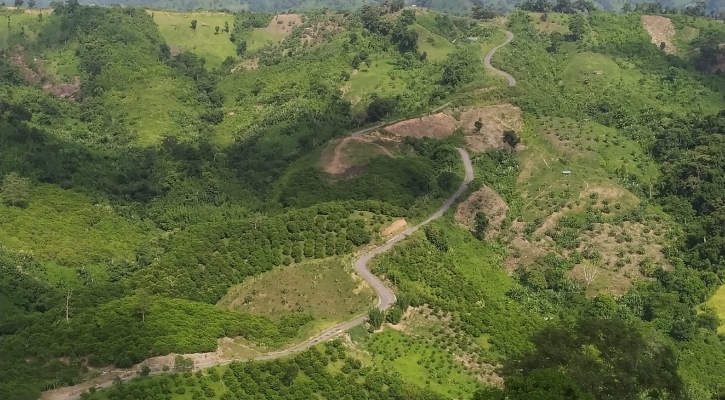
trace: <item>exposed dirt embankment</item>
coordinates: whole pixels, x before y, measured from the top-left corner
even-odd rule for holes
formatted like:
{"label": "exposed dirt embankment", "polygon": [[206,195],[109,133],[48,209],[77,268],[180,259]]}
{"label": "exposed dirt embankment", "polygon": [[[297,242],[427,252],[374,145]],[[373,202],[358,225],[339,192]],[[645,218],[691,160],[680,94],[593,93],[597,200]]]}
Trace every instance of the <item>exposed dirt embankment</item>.
{"label": "exposed dirt embankment", "polygon": [[35,58],[31,61],[27,59],[23,48],[19,46],[12,51],[10,58],[10,63],[14,66],[19,69],[25,81],[32,85],[41,86],[43,91],[56,97],[64,99],[73,100],[80,95],[81,83],[77,75],[72,83],[57,82],[51,77],[43,73],[43,61],[39,59]]}
{"label": "exposed dirt embankment", "polygon": [[652,43],[659,47],[663,43],[665,44],[664,51],[669,54],[673,54],[677,53],[677,50],[673,43],[673,40],[676,32],[672,21],[668,18],[662,16],[644,15],[641,18],[644,26],[651,38]]}
{"label": "exposed dirt embankment", "polygon": [[[436,138],[445,138],[453,134],[458,128],[462,129],[469,147],[474,151],[481,152],[491,149],[501,149],[509,147],[503,141],[503,131],[510,130],[518,132],[523,129],[523,122],[520,109],[512,104],[501,104],[484,107],[468,107],[407,120],[385,127],[385,131],[397,137]],[[480,129],[476,127],[477,121],[481,122]]]}

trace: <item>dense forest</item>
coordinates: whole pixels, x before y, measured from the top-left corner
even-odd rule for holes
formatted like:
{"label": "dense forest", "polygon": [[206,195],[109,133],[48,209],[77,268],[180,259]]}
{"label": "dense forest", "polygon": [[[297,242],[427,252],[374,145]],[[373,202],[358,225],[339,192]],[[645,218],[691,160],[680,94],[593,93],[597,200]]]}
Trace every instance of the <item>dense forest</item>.
{"label": "dense forest", "polygon": [[[725,395],[724,283],[725,279],[725,27],[715,17],[719,4],[641,3],[611,13],[624,3],[525,1],[509,14],[510,5],[431,1],[416,3],[453,14],[406,7],[404,2],[192,2],[87,6],[72,0],[41,11],[42,1],[0,8],[4,28],[0,35],[0,355],[0,399],[37,399],[43,391],[101,378],[101,372],[138,367],[138,378],[82,394],[86,399],[319,398],[620,399],[624,398],[713,399]],[[470,150],[476,178],[449,212],[372,261],[371,270],[394,289],[398,301],[386,311],[349,310],[337,320],[321,320],[286,298],[329,279],[319,262],[336,259],[342,265],[391,237],[385,227],[425,221],[460,184],[464,172],[457,147]],[[223,337],[255,356],[294,346],[322,329],[367,314],[367,325],[305,351],[272,361],[238,362],[197,371],[184,356],[154,371],[143,361],[160,355],[217,352]],[[279,283],[275,300],[261,278],[313,266],[312,282]],[[482,66],[485,54],[504,41],[506,30],[516,38],[497,52],[492,64],[517,78],[512,88]],[[467,223],[464,205],[484,189],[500,197],[506,215],[495,214],[479,201]],[[230,9],[236,13],[172,13],[131,6]],[[428,137],[401,133],[406,125],[441,120]],[[652,36],[645,15],[672,25],[671,36]],[[351,269],[345,269],[330,282],[363,291]],[[254,313],[248,307],[252,302],[279,301],[279,313]],[[276,14],[279,10],[327,7],[354,11],[310,11],[303,14]],[[239,287],[252,288],[230,303],[223,302]],[[492,130],[493,140],[484,149],[476,139]],[[504,105],[505,112],[493,116],[483,111]],[[521,124],[497,128],[518,114]]]}

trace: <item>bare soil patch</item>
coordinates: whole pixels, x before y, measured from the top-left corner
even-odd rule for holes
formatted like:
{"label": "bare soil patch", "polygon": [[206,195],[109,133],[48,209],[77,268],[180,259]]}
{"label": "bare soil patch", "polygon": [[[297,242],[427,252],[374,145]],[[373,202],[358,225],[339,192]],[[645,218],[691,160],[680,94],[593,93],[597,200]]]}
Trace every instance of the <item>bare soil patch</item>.
{"label": "bare soil patch", "polygon": [[276,34],[281,34],[288,35],[292,30],[296,26],[302,23],[301,16],[298,14],[277,14],[273,19],[268,27],[264,28],[265,31]]}
{"label": "bare soil patch", "polygon": [[512,224],[510,231],[511,239],[509,243],[509,247],[514,250],[505,262],[504,265],[505,270],[510,274],[514,272],[520,265],[531,265],[539,258],[547,254],[546,246],[549,244],[545,241],[540,239],[533,239],[530,241],[524,237],[525,222],[517,221]]}
{"label": "bare soil patch", "polygon": [[[395,136],[402,137],[416,137],[445,138],[449,136],[457,129],[463,129],[470,149],[476,152],[483,152],[490,149],[498,149],[509,148],[503,141],[503,131],[508,130],[519,131],[523,129],[523,122],[520,109],[512,104],[501,104],[484,107],[468,107],[460,110],[460,116],[453,117],[447,113],[442,112],[399,122],[385,127],[384,130]],[[480,131],[476,130],[475,123],[480,119],[483,125]],[[521,150],[526,148],[522,145],[516,148]]]}
{"label": "bare soil patch", "polygon": [[[503,142],[503,132],[506,130],[512,130],[518,132],[523,129],[523,121],[520,108],[516,107],[511,104],[502,104],[490,106],[467,108],[461,115],[459,126],[464,130],[469,147],[474,151],[479,152],[483,152],[490,149],[500,149],[509,147]],[[480,119],[483,125],[480,132],[476,131],[475,123]],[[523,145],[518,148],[523,150]]]}
{"label": "bare soil patch", "polygon": [[651,38],[652,43],[659,47],[661,43],[665,43],[664,51],[669,54],[675,54],[677,50],[673,43],[673,41],[676,31],[672,22],[668,17],[649,15],[643,15],[641,18],[644,26]]}
{"label": "bare soil patch", "polygon": [[80,79],[77,75],[72,83],[55,82],[52,78],[43,73],[43,60],[37,59],[32,59],[32,66],[35,68],[31,68],[31,63],[26,58],[23,47],[18,46],[13,51],[10,57],[10,63],[21,71],[22,76],[26,82],[32,85],[42,85],[42,90],[46,93],[62,99],[74,100],[80,93],[81,84]]}
{"label": "bare soil patch", "polygon": [[452,117],[443,113],[438,113],[433,115],[407,120],[385,127],[385,130],[399,137],[413,137],[420,138],[424,137],[437,138],[445,138],[451,135],[457,127],[457,121]]}
{"label": "bare soil patch", "polygon": [[393,142],[397,143],[394,139],[383,136],[377,133],[357,137],[348,137],[337,141],[333,141],[329,147],[323,151],[320,161],[320,167],[326,172],[333,175],[342,175],[349,176],[358,174],[365,171],[368,165],[357,164],[346,151],[349,145],[355,142],[370,144],[370,148],[374,151],[375,155],[380,154],[390,157],[396,157],[393,153],[380,143]]}
{"label": "bare soil patch", "polygon": [[469,230],[473,230],[475,214],[480,211],[484,213],[489,218],[490,226],[486,236],[488,238],[496,237],[500,232],[502,224],[506,217],[508,211],[508,207],[504,200],[492,189],[484,185],[481,189],[471,194],[464,202],[460,203],[456,211],[455,220],[458,224]]}
{"label": "bare soil patch", "polygon": [[404,219],[399,219],[395,221],[391,224],[391,225],[385,228],[382,232],[382,236],[385,237],[389,236],[400,231],[407,226],[407,221]]}
{"label": "bare soil patch", "polygon": [[184,52],[183,49],[175,45],[169,45],[169,48],[171,56],[175,56],[174,57]]}

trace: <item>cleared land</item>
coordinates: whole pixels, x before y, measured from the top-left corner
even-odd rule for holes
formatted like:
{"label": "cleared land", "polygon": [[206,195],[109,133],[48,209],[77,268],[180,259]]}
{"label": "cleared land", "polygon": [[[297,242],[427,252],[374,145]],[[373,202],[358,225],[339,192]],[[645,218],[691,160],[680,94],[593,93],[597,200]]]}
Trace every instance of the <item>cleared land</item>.
{"label": "cleared land", "polygon": [[[383,131],[399,137],[417,137],[444,138],[449,136],[457,129],[462,129],[465,135],[468,146],[472,151],[481,152],[491,149],[502,149],[508,147],[503,141],[503,131],[508,130],[519,131],[524,127],[520,109],[510,104],[502,104],[483,107],[468,107],[403,121],[385,127]],[[478,131],[475,126],[480,118],[483,127]]]}
{"label": "cleared land", "polygon": [[[234,44],[229,39],[230,33],[224,32],[225,23],[229,23],[230,32],[234,24],[234,16],[229,14],[209,12],[176,13],[157,10],[147,10],[147,13],[152,14],[162,36],[169,46],[176,47],[182,51],[190,51],[207,60],[207,69],[218,68],[226,57],[235,55],[236,49]],[[192,20],[197,20],[197,26],[195,30],[190,27]],[[215,30],[216,25],[220,27],[219,34]]]}
{"label": "cleared land", "polygon": [[366,311],[375,304],[376,295],[366,282],[353,273],[351,264],[342,260],[330,259],[326,260],[302,263],[274,270],[263,274],[231,289],[219,304],[225,307],[268,316],[273,319],[278,319],[285,314],[294,313],[306,313],[318,320],[343,321]]}
{"label": "cleared land", "polygon": [[641,18],[644,26],[651,38],[652,43],[659,47],[662,43],[666,44],[663,50],[669,54],[673,54],[677,53],[677,48],[673,45],[673,40],[675,37],[675,28],[671,20],[667,17],[650,15],[643,15]]}
{"label": "cleared land", "polygon": [[396,70],[395,60],[391,58],[371,61],[369,66],[363,63],[358,70],[353,71],[349,80],[342,90],[346,99],[356,104],[372,93],[376,93],[384,97],[402,94],[407,88],[406,79],[410,74],[400,70]]}
{"label": "cleared land", "polygon": [[278,43],[290,34],[293,28],[301,23],[301,16],[298,14],[278,14],[275,17],[267,27],[254,29],[251,35],[247,40],[249,52],[262,48],[269,43]]}
{"label": "cleared land", "polygon": [[492,238],[497,236],[500,231],[503,222],[506,217],[508,211],[508,207],[503,199],[497,193],[487,186],[484,185],[481,189],[471,194],[464,202],[460,203],[456,210],[455,221],[468,230],[474,229],[474,219],[477,212],[482,212],[488,217],[490,226],[486,234],[487,238]]}
{"label": "cleared land", "polygon": [[[636,280],[647,278],[656,267],[670,268],[662,253],[663,246],[669,242],[669,221],[654,210],[646,210],[651,214],[642,222],[616,218],[637,207],[640,201],[636,196],[614,181],[618,176],[635,175],[646,181],[654,182],[659,173],[653,162],[636,144],[613,129],[593,123],[579,123],[569,119],[548,118],[537,121],[537,125],[523,130],[523,140],[529,147],[518,153],[521,169],[517,184],[523,204],[520,210],[520,221],[513,224],[509,237],[513,255],[507,262],[507,269],[511,271],[520,266],[530,265],[550,251],[567,258],[576,252],[585,255],[569,275],[585,283],[589,294],[606,293],[620,294]],[[589,214],[601,216],[601,222],[588,227],[584,222]],[[571,171],[570,175],[562,174],[564,170]]]}
{"label": "cleared land", "polygon": [[427,58],[434,61],[439,61],[444,59],[456,48],[450,41],[443,37],[435,34],[431,32],[427,29],[415,23],[411,28],[418,34],[418,48],[421,53],[427,53]]}

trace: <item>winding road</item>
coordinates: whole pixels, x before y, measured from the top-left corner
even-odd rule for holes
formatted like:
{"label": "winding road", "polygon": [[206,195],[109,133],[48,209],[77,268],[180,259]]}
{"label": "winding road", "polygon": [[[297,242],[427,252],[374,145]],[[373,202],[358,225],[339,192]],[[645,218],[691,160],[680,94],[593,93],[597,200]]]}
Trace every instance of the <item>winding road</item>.
{"label": "winding road", "polygon": [[506,30],[506,40],[502,44],[495,47],[485,56],[484,61],[484,66],[495,73],[504,77],[507,79],[510,87],[516,86],[517,83],[515,78],[509,74],[496,68],[491,65],[491,59],[495,54],[497,50],[506,45],[510,43],[514,38],[514,34]]}
{"label": "winding road", "polygon": [[[354,267],[357,273],[368,282],[378,295],[378,309],[384,311],[397,301],[394,293],[376,276],[368,268],[368,264],[374,257],[388,251],[396,244],[417,231],[422,227],[444,215],[458,198],[463,194],[474,177],[474,173],[470,157],[466,150],[457,148],[463,162],[465,170],[465,178],[458,188],[442,205],[436,212],[427,219],[419,224],[409,228],[390,239],[384,244],[357,259],[354,263]],[[225,360],[221,361],[197,362],[193,368],[198,369],[227,364],[236,361],[269,360],[287,356],[304,350],[334,337],[345,331],[362,324],[367,320],[367,316],[361,316],[328,329],[300,344],[295,347],[250,358]],[[72,400],[79,399],[81,394],[91,387],[95,387],[99,389],[111,387],[113,383],[110,376],[102,382],[95,383],[87,382],[74,386],[48,391],[41,396],[41,400]],[[485,67],[505,77],[511,86],[516,86],[516,80],[510,75],[491,66],[490,61],[497,50],[512,41],[515,36],[510,32],[506,31],[506,41],[493,49],[485,56],[484,63]],[[354,132],[351,136],[357,137],[380,126]],[[123,381],[127,381],[135,377],[135,373],[120,377]],[[166,373],[161,371],[152,371],[151,375]],[[438,111],[451,103],[447,103],[433,111]]]}

